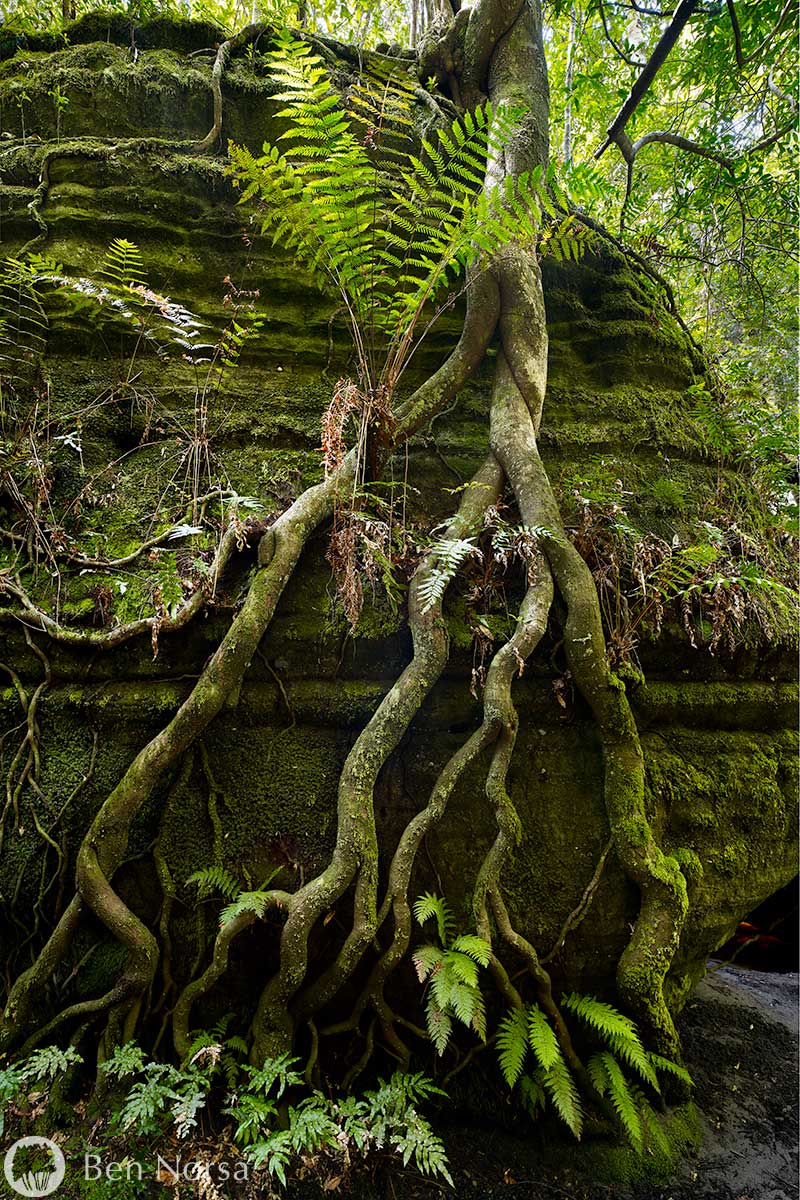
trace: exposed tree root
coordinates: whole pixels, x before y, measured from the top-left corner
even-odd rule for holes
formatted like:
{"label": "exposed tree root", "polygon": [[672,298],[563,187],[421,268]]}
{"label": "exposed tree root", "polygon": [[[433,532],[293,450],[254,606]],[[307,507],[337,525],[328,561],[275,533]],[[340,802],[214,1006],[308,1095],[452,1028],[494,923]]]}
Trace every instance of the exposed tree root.
{"label": "exposed tree root", "polygon": [[663,855],[648,824],[644,806],[644,764],[638,734],[622,682],[609,670],[596,590],[588,566],[565,536],[554,496],[538,453],[533,418],[506,360],[499,356],[491,423],[491,444],[513,484],[524,523],[543,526],[553,532],[543,547],[568,610],[564,632],[566,653],[575,683],[592,709],[602,737],[605,769],[604,800],[617,855],[627,875],[641,891],[641,907],[634,931],[616,972],[620,996],[664,1054],[679,1060],[680,1043],[664,999],[663,984],[677,947],[688,905],[685,881],[676,860]]}
{"label": "exposed tree root", "polygon": [[[447,662],[447,637],[439,604],[423,611],[419,591],[432,564],[425,559],[413,578],[409,599],[410,621],[414,643],[414,658],[385,697],[357,740],[344,765],[339,783],[337,841],[328,867],[293,896],[281,941],[280,968],[262,993],[254,1022],[253,1061],[288,1050],[296,1022],[289,1010],[291,999],[306,977],[308,937],[320,917],[355,880],[353,925],[334,963],[298,998],[296,1020],[308,1019],[336,993],[361,960],[377,931],[378,850],[374,812],[374,790],[379,772],[398,744]],[[446,537],[454,539],[479,531],[486,507],[498,499],[501,475],[493,455],[479,470],[463,496],[457,515],[449,522]]]}
{"label": "exposed tree root", "polygon": [[[153,982],[158,962],[157,940],[116,894],[110,880],[125,858],[131,826],[156,783],[190,746],[238,688],[310,535],[351,493],[356,475],[356,456],[352,451],[331,477],[304,492],[269,528],[259,543],[258,568],[243,605],[197,683],[168,725],[143,748],[99,810],[78,852],[76,872],[78,907],[70,904],[30,971],[19,977],[11,989],[0,1034],[0,1047],[11,1045],[26,1035],[26,1024],[39,1003],[41,991],[67,952],[81,906],[84,902],[128,951],[127,965],[116,985],[104,996],[66,1010],[53,1019],[57,1024],[90,1011],[110,1010],[101,1053],[132,1033],[142,997]],[[409,398],[396,415],[393,444],[400,444],[449,402],[482,359],[494,329],[498,305],[497,289],[485,274],[469,287],[467,317],[459,342],[445,363]],[[341,861],[293,903],[291,932],[301,926],[304,906],[313,904],[315,897],[344,892],[355,872],[346,880],[349,848],[344,845]],[[291,942],[286,943],[290,953],[279,973],[280,989],[292,994],[303,981],[292,965]],[[232,552],[231,530],[224,536],[218,555]],[[41,624],[57,639],[62,630],[48,619]],[[370,753],[352,774],[354,784],[361,770],[369,770]],[[357,835],[369,826],[357,821],[352,831]],[[367,901],[368,890],[361,884],[361,902]],[[82,645],[91,640],[78,633]]]}

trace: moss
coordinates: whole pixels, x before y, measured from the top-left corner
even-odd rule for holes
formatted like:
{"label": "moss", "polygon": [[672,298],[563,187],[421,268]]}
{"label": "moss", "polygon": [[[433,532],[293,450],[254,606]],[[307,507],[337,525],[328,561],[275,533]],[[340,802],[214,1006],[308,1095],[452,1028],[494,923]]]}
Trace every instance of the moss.
{"label": "moss", "polygon": [[703,871],[702,864],[696,852],[690,849],[681,847],[673,851],[671,856],[678,864],[688,883],[696,883],[702,877]]}
{"label": "moss", "polygon": [[582,1145],[581,1172],[594,1183],[610,1185],[626,1185],[647,1184],[654,1188],[666,1185],[674,1175],[679,1164],[700,1145],[701,1131],[697,1110],[693,1104],[689,1103],[671,1111],[667,1119],[659,1118],[669,1146],[667,1153],[655,1142],[649,1145],[647,1155],[639,1156],[630,1146],[603,1144],[597,1141],[587,1141]]}

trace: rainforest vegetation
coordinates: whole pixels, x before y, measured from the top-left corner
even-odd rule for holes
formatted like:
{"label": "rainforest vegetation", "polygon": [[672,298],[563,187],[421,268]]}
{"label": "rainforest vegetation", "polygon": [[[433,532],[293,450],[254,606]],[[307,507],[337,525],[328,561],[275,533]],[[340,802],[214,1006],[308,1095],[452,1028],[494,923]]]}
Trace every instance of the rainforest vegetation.
{"label": "rainforest vegetation", "polygon": [[0,4],[0,600],[3,694],[0,824],[4,918],[0,1098],[9,1130],[53,1129],[120,1149],[180,1142],[206,1167],[199,1195],[228,1195],[213,1169],[226,1146],[243,1188],[304,1184],[347,1192],[353,1174],[389,1156],[443,1182],[453,1177],[434,1114],[487,1088],[518,1119],[584,1140],[616,1138],[665,1172],[685,1132],[692,1090],[674,1020],[710,953],[754,906],[792,877],[791,662],[796,623],[795,232],[794,1],[404,0],[269,4],[25,0]]}

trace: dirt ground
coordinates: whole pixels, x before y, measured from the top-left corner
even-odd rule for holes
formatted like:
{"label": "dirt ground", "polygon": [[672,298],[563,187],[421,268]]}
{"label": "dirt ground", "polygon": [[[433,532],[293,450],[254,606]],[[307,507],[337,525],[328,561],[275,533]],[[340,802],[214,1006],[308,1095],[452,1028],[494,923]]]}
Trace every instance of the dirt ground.
{"label": "dirt ground", "polygon": [[[695,1082],[695,1098],[702,1130],[702,1143],[667,1186],[600,1183],[578,1172],[576,1157],[561,1159],[558,1166],[545,1167],[535,1145],[490,1126],[452,1128],[445,1137],[458,1200],[663,1200],[798,1200],[798,975],[771,974],[712,964],[709,974],[693,994],[679,1021],[687,1064]],[[400,1173],[384,1178],[374,1200],[439,1200],[454,1193],[448,1189],[423,1183],[416,1177]]]}

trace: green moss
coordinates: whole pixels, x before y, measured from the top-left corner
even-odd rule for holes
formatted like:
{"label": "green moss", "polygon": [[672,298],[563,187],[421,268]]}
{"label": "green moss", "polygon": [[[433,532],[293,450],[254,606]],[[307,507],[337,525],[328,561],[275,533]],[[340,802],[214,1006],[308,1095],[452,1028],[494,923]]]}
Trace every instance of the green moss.
{"label": "green moss", "polygon": [[671,1111],[667,1119],[659,1118],[670,1147],[667,1153],[655,1143],[649,1146],[646,1155],[640,1156],[627,1145],[604,1145],[597,1141],[587,1141],[582,1145],[581,1172],[595,1183],[610,1185],[633,1185],[646,1183],[654,1187],[665,1186],[674,1176],[678,1165],[700,1144],[701,1132],[698,1114],[694,1105],[689,1103]]}

